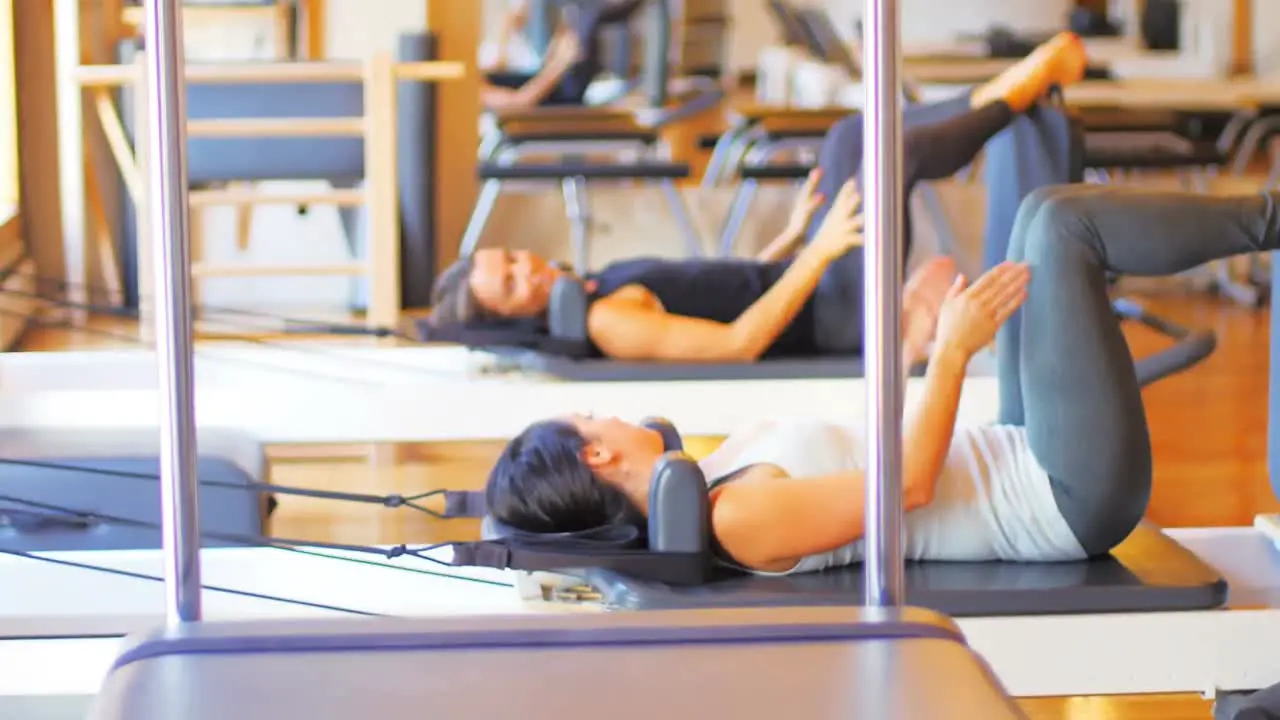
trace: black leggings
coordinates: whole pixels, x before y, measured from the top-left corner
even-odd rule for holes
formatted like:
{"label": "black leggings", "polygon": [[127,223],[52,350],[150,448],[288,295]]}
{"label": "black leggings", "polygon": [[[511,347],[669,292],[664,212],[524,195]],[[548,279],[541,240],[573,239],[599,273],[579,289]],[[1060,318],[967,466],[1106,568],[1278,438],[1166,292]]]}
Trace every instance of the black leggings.
{"label": "black leggings", "polygon": [[1107,273],[1164,277],[1233,255],[1280,249],[1280,192],[1229,197],[1086,185],[1069,185],[1037,189],[1021,204],[1009,247],[1008,259],[1030,263],[1032,273],[1028,299],[1020,311],[1002,328],[997,339],[1001,423],[1025,426],[1034,456],[1050,477],[1057,505],[1083,548],[1092,555],[1105,554],[1125,538],[1142,518],[1149,500],[1152,478],[1151,444],[1135,367],[1108,296]]}
{"label": "black leggings", "polygon": [[[904,198],[909,199],[914,186],[920,182],[949,177],[971,163],[986,143],[1013,120],[1014,114],[1006,104],[998,102],[976,109],[970,108],[970,99],[967,95],[942,103],[912,106],[905,108],[903,142]],[[863,307],[864,253],[856,248],[831,264],[820,281],[814,296],[816,339],[819,350],[832,353],[861,352],[863,345]],[[834,198],[841,186],[861,172],[863,141],[863,122],[860,113],[838,122],[828,134],[821,149],[819,165],[823,173],[819,188],[827,198]],[[910,224],[904,225],[904,258],[910,251]],[[820,226],[825,209],[814,219],[813,228]]]}

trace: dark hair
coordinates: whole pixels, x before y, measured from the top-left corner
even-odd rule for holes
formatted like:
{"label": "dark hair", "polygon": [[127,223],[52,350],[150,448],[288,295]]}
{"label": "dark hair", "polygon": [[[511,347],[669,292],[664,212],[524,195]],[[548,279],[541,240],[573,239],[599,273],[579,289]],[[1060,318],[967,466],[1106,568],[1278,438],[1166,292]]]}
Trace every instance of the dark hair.
{"label": "dark hair", "polygon": [[610,525],[629,525],[643,531],[645,526],[643,514],[619,489],[598,479],[582,457],[587,441],[571,424],[558,421],[545,421],[531,425],[505,447],[489,476],[486,488],[486,504],[490,515],[496,520],[516,530],[540,533],[576,532]]}
{"label": "dark hair", "polygon": [[450,327],[466,325],[493,317],[492,313],[482,306],[472,290],[470,283],[470,278],[473,268],[473,259],[469,256],[458,259],[438,276],[432,294],[430,322],[437,327]]}

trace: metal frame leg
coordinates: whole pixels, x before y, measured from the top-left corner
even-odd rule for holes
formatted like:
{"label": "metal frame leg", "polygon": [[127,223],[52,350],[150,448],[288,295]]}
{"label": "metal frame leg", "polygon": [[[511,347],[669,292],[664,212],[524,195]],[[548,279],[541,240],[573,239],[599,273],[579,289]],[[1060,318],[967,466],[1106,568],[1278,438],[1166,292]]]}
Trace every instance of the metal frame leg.
{"label": "metal frame leg", "polygon": [[718,242],[719,246],[719,253],[721,257],[731,257],[735,248],[738,235],[754,198],[755,192],[758,186],[758,181],[753,179],[742,180],[736,191],[723,225]]}
{"label": "metal frame leg", "polygon": [[459,257],[464,258],[470,256],[476,249],[481,239],[489,218],[501,193],[502,181],[498,180],[487,180],[483,184],[479,193],[471,216],[459,247]]}
{"label": "metal frame leg", "polygon": [[570,240],[575,269],[578,273],[585,272],[589,269],[587,245],[589,234],[589,200],[585,178],[577,176],[561,179],[561,188],[566,214],[570,224]]}
{"label": "metal frame leg", "polygon": [[680,190],[672,179],[667,178],[658,182],[665,195],[672,214],[680,228],[690,257],[703,257],[705,253],[702,237],[687,208]]}
{"label": "metal frame leg", "polygon": [[728,129],[721,135],[713,149],[701,182],[701,186],[706,189],[719,185],[725,174],[728,166],[730,157],[736,145],[751,128],[749,125],[740,125]]}

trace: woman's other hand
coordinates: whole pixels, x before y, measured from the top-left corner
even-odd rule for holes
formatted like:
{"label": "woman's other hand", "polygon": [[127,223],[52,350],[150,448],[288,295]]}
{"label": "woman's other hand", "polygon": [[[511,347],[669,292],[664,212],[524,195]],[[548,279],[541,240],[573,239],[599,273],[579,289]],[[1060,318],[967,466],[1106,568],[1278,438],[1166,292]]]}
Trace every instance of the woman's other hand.
{"label": "woman's other hand", "polygon": [[863,244],[863,218],[861,212],[861,198],[855,180],[851,180],[842,187],[809,247],[832,260]]}
{"label": "woman's other hand", "polygon": [[809,173],[796,198],[784,234],[794,238],[802,237],[806,232],[815,213],[825,200],[825,196],[817,191],[821,176],[821,170],[816,168]]}
{"label": "woman's other hand", "polygon": [[1031,269],[1024,263],[1004,262],[982,275],[972,286],[967,286],[964,276],[958,276],[948,292],[939,314],[935,352],[959,352],[968,358],[992,343],[998,330],[1026,300]]}

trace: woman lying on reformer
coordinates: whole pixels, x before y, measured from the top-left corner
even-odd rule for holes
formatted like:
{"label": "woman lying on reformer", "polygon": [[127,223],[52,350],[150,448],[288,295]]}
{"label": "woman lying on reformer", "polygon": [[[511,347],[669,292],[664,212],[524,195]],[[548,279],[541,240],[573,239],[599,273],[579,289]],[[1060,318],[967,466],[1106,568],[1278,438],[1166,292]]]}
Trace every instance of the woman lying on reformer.
{"label": "woman lying on reformer", "polygon": [[[904,420],[902,487],[906,515],[904,537],[906,559],[941,561],[1070,561],[1107,553],[1133,530],[1147,508],[1152,482],[1151,444],[1134,364],[1107,295],[1107,274],[1172,275],[1229,256],[1280,249],[1280,192],[1232,198],[1074,184],[1036,190],[1020,206],[1007,260],[970,284],[961,277],[933,276],[919,294],[930,299],[910,319],[931,329],[932,347],[920,397]],[[865,481],[863,435],[855,428],[819,423],[766,423],[730,438],[699,464],[709,481],[713,546],[720,561],[759,574],[807,572],[860,562],[863,550]],[[534,424],[506,446],[485,488],[488,511],[499,523],[528,533],[569,532],[617,524],[643,526],[651,473],[664,448],[658,432],[614,420],[581,416]],[[994,340],[997,348],[1000,405],[997,424],[955,427],[968,359]],[[861,317],[850,315],[848,325],[861,328]],[[905,353],[919,353],[922,347],[907,343]]]}
{"label": "woman lying on reformer", "polygon": [[498,40],[497,66],[485,72],[480,90],[481,104],[486,110],[497,112],[527,109],[539,106],[566,106],[582,105],[589,86],[603,68],[601,34],[607,26],[628,22],[646,0],[612,0],[568,6],[574,10],[571,21],[560,26],[551,39],[539,70],[532,72],[511,71],[506,68],[506,50],[516,33],[526,26],[529,8],[527,0],[516,0],[504,18]]}
{"label": "woman lying on reformer", "polygon": [[[850,181],[859,166],[845,156],[860,157],[861,123],[856,117],[839,125],[825,143],[818,171],[807,182],[785,233],[755,260],[671,260],[647,258],[619,262],[583,279],[591,301],[587,316],[587,337],[599,355],[619,360],[689,362],[750,362],[763,357],[859,354],[862,340],[846,319],[862,315],[863,254],[859,249],[858,197]],[[936,105],[907,108],[935,121],[904,133],[905,187],[908,195],[916,183],[950,176],[973,161],[987,141],[1054,88],[1082,78],[1086,62],[1082,44],[1073,34],[1062,33],[992,81],[961,98]],[[529,252],[494,248],[479,250],[448,268],[437,281],[430,324],[437,328],[466,327],[513,318],[545,318],[554,285],[566,271]],[[811,240],[790,258],[824,200],[818,185],[841,188]],[[837,137],[860,146],[834,146],[831,140]],[[917,301],[908,294],[903,303],[908,306]]]}

